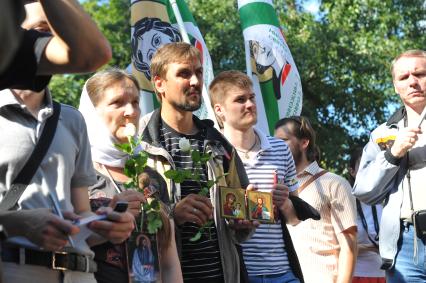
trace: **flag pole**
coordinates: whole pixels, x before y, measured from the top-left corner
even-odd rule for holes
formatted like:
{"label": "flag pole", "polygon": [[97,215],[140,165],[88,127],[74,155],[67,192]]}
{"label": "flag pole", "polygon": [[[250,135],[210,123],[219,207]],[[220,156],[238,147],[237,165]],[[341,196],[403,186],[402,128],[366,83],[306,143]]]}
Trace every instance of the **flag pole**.
{"label": "flag pole", "polygon": [[187,32],[185,28],[183,20],[178,7],[176,0],[171,0],[169,1],[171,5],[180,31],[184,42],[190,44],[190,40]]}
{"label": "flag pole", "polygon": [[251,79],[252,77],[252,72],[251,63],[250,50],[249,41],[245,40],[244,41],[245,52],[246,68],[246,73]]}

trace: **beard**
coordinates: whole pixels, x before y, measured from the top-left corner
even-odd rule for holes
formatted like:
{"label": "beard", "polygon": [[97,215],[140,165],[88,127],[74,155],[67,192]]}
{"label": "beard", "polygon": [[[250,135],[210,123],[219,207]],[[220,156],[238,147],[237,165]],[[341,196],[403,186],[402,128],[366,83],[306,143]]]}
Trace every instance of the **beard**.
{"label": "beard", "polygon": [[301,163],[303,156],[302,151],[298,148],[296,148],[294,149],[293,158],[296,166]]}
{"label": "beard", "polygon": [[[202,101],[201,90],[199,89],[196,90],[199,92],[199,99],[197,100],[191,100],[185,99],[185,101],[184,102],[180,102],[172,101],[171,104],[177,109],[181,111],[188,111],[192,112],[197,110],[201,107]],[[188,97],[191,92],[193,92],[193,90],[192,90],[184,93],[186,99]]]}
{"label": "beard", "polygon": [[187,111],[192,112],[198,110],[201,106],[202,100],[201,98],[197,101],[186,101],[182,103],[174,102],[170,103],[174,106],[174,108],[179,110],[182,111]]}

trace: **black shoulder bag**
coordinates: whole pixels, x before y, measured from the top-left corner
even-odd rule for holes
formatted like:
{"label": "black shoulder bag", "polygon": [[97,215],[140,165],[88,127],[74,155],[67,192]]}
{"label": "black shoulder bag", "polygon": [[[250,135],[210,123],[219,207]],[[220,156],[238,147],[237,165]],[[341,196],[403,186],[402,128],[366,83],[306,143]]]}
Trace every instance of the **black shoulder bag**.
{"label": "black shoulder bag", "polygon": [[39,166],[46,154],[54,137],[60,113],[61,107],[59,103],[53,101],[53,115],[48,118],[45,125],[42,133],[31,155],[26,163],[12,183],[10,189],[6,193],[0,204],[0,211],[17,209],[17,204],[20,198],[31,181]]}

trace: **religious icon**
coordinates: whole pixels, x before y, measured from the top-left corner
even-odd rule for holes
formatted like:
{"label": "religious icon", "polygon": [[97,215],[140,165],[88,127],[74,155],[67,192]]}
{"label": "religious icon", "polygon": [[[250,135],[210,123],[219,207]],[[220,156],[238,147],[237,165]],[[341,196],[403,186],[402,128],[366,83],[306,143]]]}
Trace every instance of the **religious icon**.
{"label": "religious icon", "polygon": [[151,240],[149,239],[147,235],[141,234],[136,238],[136,248],[133,253],[132,266],[133,276],[134,282],[156,282],[155,259],[154,252],[153,252]]}
{"label": "religious icon", "polygon": [[249,220],[256,220],[262,222],[269,222],[269,223],[273,222],[274,217],[273,214],[272,197],[271,193],[258,191],[248,191],[248,202]]}
{"label": "religious icon", "polygon": [[221,213],[222,217],[228,218],[241,219],[246,219],[245,196],[245,189],[237,189],[221,187],[220,189]]}

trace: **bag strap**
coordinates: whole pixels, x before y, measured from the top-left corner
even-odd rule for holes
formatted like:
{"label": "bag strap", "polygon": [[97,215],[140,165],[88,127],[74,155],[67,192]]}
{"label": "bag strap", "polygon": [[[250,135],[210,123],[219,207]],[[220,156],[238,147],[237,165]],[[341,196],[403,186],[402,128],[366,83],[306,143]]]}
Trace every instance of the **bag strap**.
{"label": "bag strap", "polygon": [[328,172],[327,170],[322,170],[314,175],[298,188],[297,191],[299,194],[309,185],[314,181],[320,177]]}
{"label": "bag strap", "polygon": [[47,152],[54,137],[60,113],[61,107],[59,103],[53,101],[53,115],[48,118],[45,125],[42,133],[31,155],[24,166],[16,177],[12,183],[11,188],[6,193],[0,204],[0,210],[9,210],[16,207],[18,201],[33,177]]}
{"label": "bag strap", "polygon": [[[362,224],[363,227],[366,232],[368,238],[371,243],[377,248],[379,247],[377,243],[375,242],[379,239],[373,240],[371,237],[368,230],[368,225],[364,214],[362,208],[361,203],[357,198],[356,200],[356,204],[359,217],[360,216]],[[376,222],[378,222],[377,215],[377,213],[375,209],[375,205],[374,205],[372,206],[371,206],[373,214],[374,223],[375,227],[376,235],[378,235],[378,227],[376,226]]]}
{"label": "bag strap", "polygon": [[[412,217],[413,218],[414,210],[412,197],[411,184],[411,172],[409,166],[409,154],[408,150],[405,157],[406,159],[405,168],[407,171],[406,176],[408,184],[408,188],[410,204],[411,215]],[[408,120],[407,116],[408,115],[404,116],[404,127],[407,127],[408,125]],[[414,222],[414,218],[413,220],[412,218],[413,224]],[[400,164],[403,166],[404,166],[402,163]]]}

